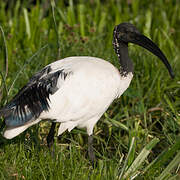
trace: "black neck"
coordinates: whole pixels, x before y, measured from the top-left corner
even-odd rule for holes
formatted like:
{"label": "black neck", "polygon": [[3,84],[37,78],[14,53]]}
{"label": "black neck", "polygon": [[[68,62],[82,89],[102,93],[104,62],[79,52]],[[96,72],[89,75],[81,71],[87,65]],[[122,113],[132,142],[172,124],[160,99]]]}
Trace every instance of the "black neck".
{"label": "black neck", "polygon": [[123,42],[120,43],[116,41],[112,44],[114,44],[114,49],[119,59],[120,65],[121,65],[120,70],[120,74],[123,76],[127,76],[127,74],[131,72],[133,73],[133,64],[131,60],[128,55],[128,45],[127,43],[123,43]]}

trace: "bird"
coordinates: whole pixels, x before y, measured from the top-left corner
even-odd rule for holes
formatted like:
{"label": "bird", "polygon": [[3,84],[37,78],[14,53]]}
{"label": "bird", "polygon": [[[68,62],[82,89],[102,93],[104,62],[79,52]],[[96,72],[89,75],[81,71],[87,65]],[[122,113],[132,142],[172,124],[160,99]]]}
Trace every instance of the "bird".
{"label": "bird", "polygon": [[11,101],[4,106],[0,111],[0,117],[4,118],[1,129],[3,129],[2,135],[7,139],[11,139],[17,136],[31,126],[48,119],[52,124],[47,139],[47,144],[50,148],[54,142],[56,123],[60,124],[57,135],[59,136],[67,130],[70,131],[76,127],[86,129],[88,137],[88,154],[91,162],[94,163],[95,159],[95,156],[93,148],[93,129],[95,125],[114,100],[122,95],[129,86],[134,74],[134,68],[133,63],[128,54],[128,43],[132,43],[140,46],[146,49],[156,56],[162,61],[169,72],[170,76],[174,79],[174,73],[165,55],[155,43],[147,37],[139,32],[139,31],[132,23],[124,22],[115,26],[113,32],[113,47],[119,61],[119,67],[117,68],[109,62],[98,57],[80,56],[67,57],[56,61],[46,66],[35,74],[23,88],[13,97]]}

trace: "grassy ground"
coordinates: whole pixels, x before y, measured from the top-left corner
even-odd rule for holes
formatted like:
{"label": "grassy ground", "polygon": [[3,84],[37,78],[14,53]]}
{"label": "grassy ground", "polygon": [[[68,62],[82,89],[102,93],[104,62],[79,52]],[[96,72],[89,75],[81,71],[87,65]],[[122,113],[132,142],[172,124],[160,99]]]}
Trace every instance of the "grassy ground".
{"label": "grassy ground", "polygon": [[0,179],[90,179],[94,180],[105,179],[159,179],[180,179],[180,155],[180,65],[180,1],[152,1],[148,4],[144,1],[137,0],[119,1],[111,0],[107,1],[93,0],[87,2],[80,0],[75,2],[71,1],[44,2],[33,4],[28,1],[0,1],[0,73],[0,101],[1,107],[15,95],[22,86],[26,84],[29,78],[37,71],[47,64],[63,57],[81,55],[86,55],[100,57],[109,61],[118,67],[118,61],[112,47],[112,31],[115,25],[124,22],[130,22],[136,25],[141,32],[148,36],[159,45],[166,55],[175,72],[176,77],[172,80],[164,66],[157,58],[143,49],[133,45],[129,46],[129,53],[135,64],[135,74],[131,85],[121,98],[115,101],[94,128],[94,135],[95,139],[94,146],[97,158],[97,168],[92,169],[87,155],[87,136],[84,130],[74,129],[71,133],[65,132],[60,138],[56,138],[53,158],[46,145],[46,138],[50,125],[43,122],[36,126],[29,129],[24,133],[12,140],[5,140],[1,135],[0,140]]}

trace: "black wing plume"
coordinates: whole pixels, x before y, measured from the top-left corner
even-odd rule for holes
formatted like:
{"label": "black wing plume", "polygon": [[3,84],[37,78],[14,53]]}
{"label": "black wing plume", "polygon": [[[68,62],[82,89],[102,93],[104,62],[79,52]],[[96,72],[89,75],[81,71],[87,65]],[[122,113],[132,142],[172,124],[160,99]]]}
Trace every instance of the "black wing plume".
{"label": "black wing plume", "polygon": [[58,79],[59,78],[65,80],[69,72],[67,73],[64,72],[64,69],[59,70],[55,72],[51,73],[51,67],[47,66],[39,72],[32,77],[27,85],[23,87],[15,97],[1,110],[0,111],[0,116],[4,116],[6,125],[9,126],[19,126],[24,124],[29,121],[32,121],[38,118],[40,114],[44,111],[48,111],[49,109],[49,101],[50,103],[49,96],[50,94],[54,94],[58,89],[57,85]]}

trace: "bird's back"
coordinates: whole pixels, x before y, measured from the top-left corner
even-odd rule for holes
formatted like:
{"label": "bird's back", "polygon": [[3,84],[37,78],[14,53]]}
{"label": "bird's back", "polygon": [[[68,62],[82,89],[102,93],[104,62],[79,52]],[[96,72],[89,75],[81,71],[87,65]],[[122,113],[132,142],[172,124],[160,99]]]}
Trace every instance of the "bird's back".
{"label": "bird's back", "polygon": [[57,69],[55,68],[63,66],[65,72],[69,71],[70,74],[64,82],[60,79],[58,83],[59,89],[54,95],[50,96],[50,109],[48,113],[44,112],[41,116],[43,118],[50,116],[47,118],[54,119],[58,117],[60,122],[72,120],[76,120],[82,118],[87,119],[96,114],[104,112],[112,101],[118,96],[119,80],[119,73],[117,69],[110,63],[99,58],[89,57],[72,57],[66,58],[56,62],[56,64],[52,64],[52,68]]}

